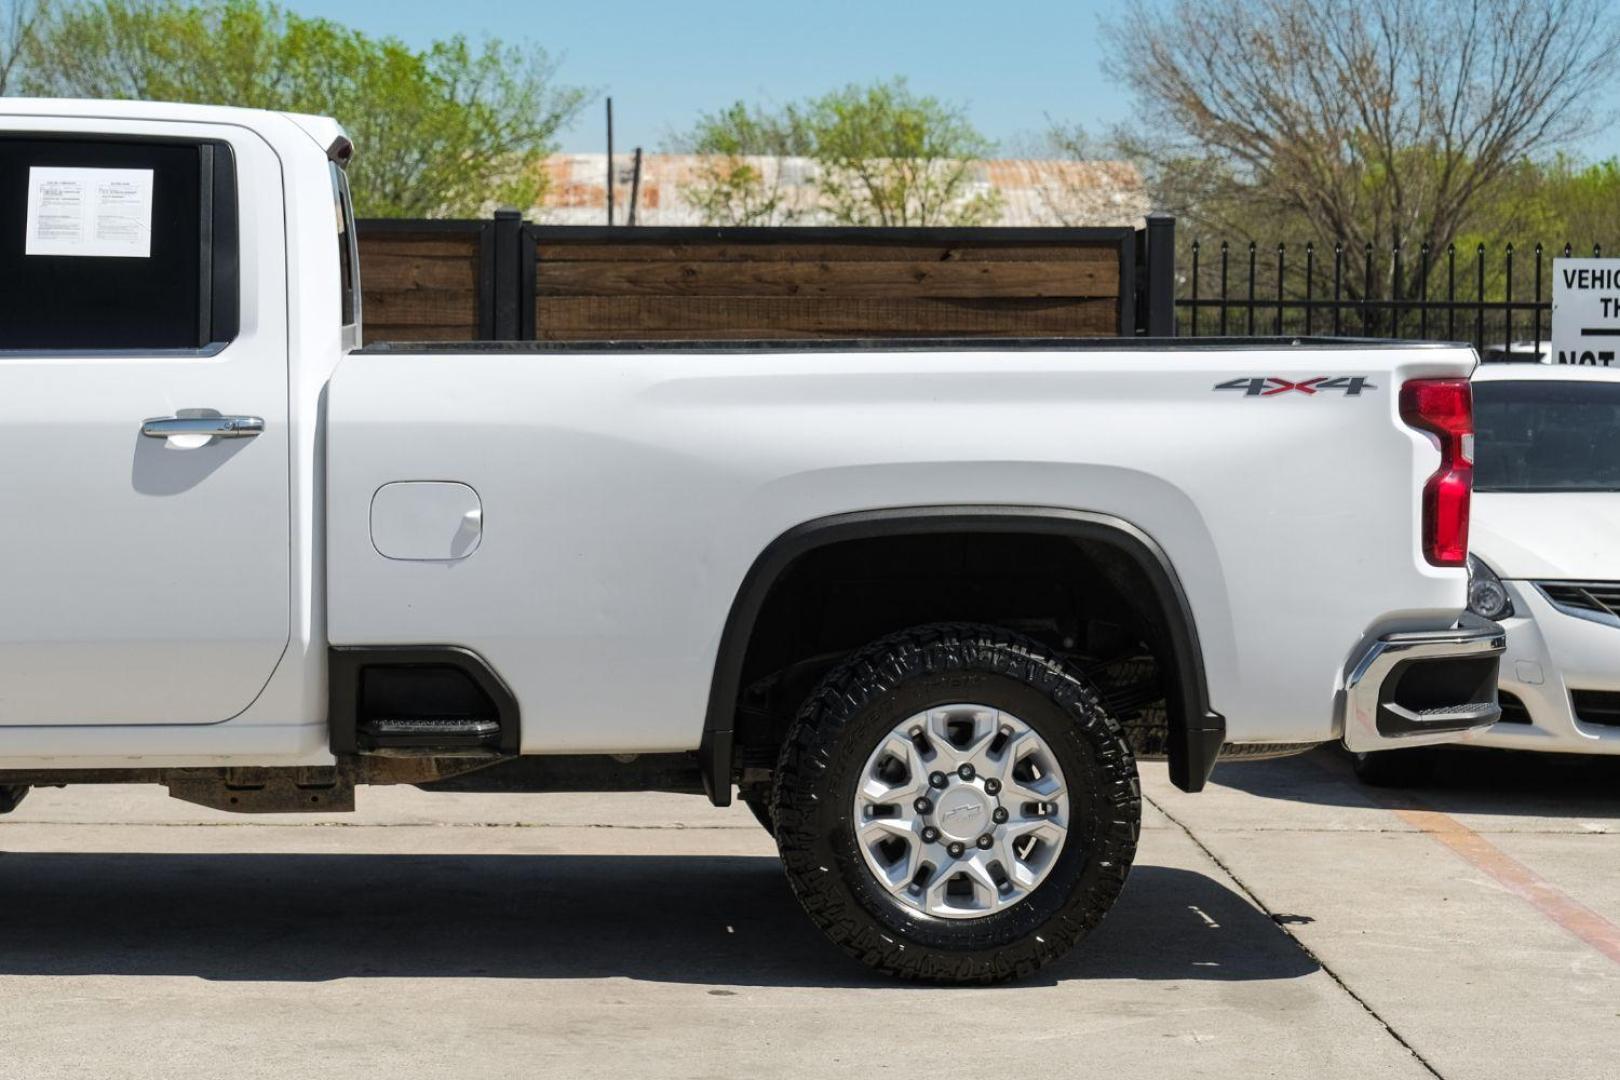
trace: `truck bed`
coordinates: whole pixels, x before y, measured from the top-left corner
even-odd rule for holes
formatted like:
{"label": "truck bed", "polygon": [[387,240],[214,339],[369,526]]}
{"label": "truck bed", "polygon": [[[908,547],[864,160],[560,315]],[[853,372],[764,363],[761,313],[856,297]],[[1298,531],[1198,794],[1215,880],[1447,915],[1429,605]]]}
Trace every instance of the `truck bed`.
{"label": "truck bed", "polygon": [[1017,338],[942,337],[934,338],[838,338],[702,340],[698,339],[635,340],[435,341],[374,343],[355,351],[359,355],[399,354],[514,353],[610,353],[641,352],[716,353],[858,352],[863,351],[906,352],[985,352],[1163,350],[1203,352],[1273,349],[1442,349],[1469,348],[1465,343],[1419,342],[1374,338],[1315,336],[1277,336],[1170,338],[1140,336],[1136,337],[1054,338],[1031,337]]}

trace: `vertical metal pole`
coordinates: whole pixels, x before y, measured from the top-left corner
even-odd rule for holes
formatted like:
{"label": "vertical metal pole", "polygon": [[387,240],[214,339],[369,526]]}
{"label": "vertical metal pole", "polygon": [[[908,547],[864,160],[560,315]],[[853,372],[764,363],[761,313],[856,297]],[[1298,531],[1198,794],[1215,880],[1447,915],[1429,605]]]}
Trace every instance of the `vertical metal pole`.
{"label": "vertical metal pole", "polygon": [[1392,254],[1393,274],[1391,294],[1392,299],[1390,334],[1391,339],[1399,338],[1401,320],[1404,310],[1404,299],[1400,241],[1396,240],[1393,245]]}
{"label": "vertical metal pole", "polygon": [[1505,317],[1506,321],[1504,341],[1510,349],[1513,340],[1514,320],[1512,301],[1513,301],[1513,269],[1514,247],[1510,241],[1506,247],[1505,288],[1504,296],[1505,304]]}
{"label": "vertical metal pole", "polygon": [[1342,336],[1342,310],[1341,306],[1343,259],[1343,244],[1342,240],[1336,240],[1334,250],[1333,330],[1334,336]]}
{"label": "vertical metal pole", "polygon": [[1483,350],[1483,335],[1485,258],[1485,247],[1482,241],[1476,247],[1476,293],[1475,344],[1476,350]]}
{"label": "vertical metal pole", "polygon": [[1228,242],[1223,240],[1221,244],[1220,295],[1220,303],[1219,332],[1221,337],[1226,337],[1228,333],[1228,278],[1229,246]]}
{"label": "vertical metal pole", "polygon": [[[521,211],[503,208],[495,211],[493,227],[494,249],[492,291],[493,317],[493,340],[510,341],[519,339],[523,285],[523,275],[520,261],[524,256],[521,241],[523,220]],[[532,307],[534,301],[532,294],[528,300]]]}
{"label": "vertical metal pole", "polygon": [[1448,243],[1447,328],[1447,340],[1456,341],[1455,326],[1455,243]]}
{"label": "vertical metal pole", "polygon": [[1419,304],[1420,320],[1420,338],[1428,339],[1428,318],[1429,314],[1428,297],[1428,286],[1430,274],[1430,246],[1427,240],[1420,245],[1420,271],[1421,275]]}
{"label": "vertical metal pole", "polygon": [[630,201],[627,217],[627,225],[634,227],[637,223],[637,211],[642,170],[643,156],[642,148],[638,146],[634,152],[634,160]]}
{"label": "vertical metal pole", "polygon": [[1307,241],[1306,248],[1305,281],[1305,323],[1304,332],[1307,337],[1312,335],[1314,318],[1314,245],[1313,241]]}
{"label": "vertical metal pole", "polygon": [[1371,336],[1376,318],[1370,307],[1374,292],[1373,281],[1373,244],[1369,241],[1364,244],[1364,287],[1361,299],[1362,333],[1364,337]]}
{"label": "vertical metal pole", "polygon": [[1274,327],[1274,331],[1277,336],[1281,336],[1283,332],[1284,276],[1285,244],[1279,241],[1277,248],[1277,280],[1276,287],[1277,307]]}
{"label": "vertical metal pole", "polygon": [[1190,336],[1198,337],[1199,264],[1200,242],[1195,239],[1191,246],[1191,302],[1189,324]]}
{"label": "vertical metal pole", "polygon": [[1168,215],[1149,214],[1146,219],[1145,237],[1146,243],[1146,298],[1145,326],[1147,334],[1154,337],[1170,337],[1175,335],[1175,240],[1174,233],[1175,219]]}
{"label": "vertical metal pole", "polygon": [[1542,284],[1542,270],[1543,248],[1539,241],[1535,247],[1534,292],[1533,318],[1534,334],[1534,350],[1539,357],[1540,349]]}
{"label": "vertical metal pole", "polygon": [[607,225],[614,226],[614,139],[613,106],[612,97],[607,97],[606,102],[606,128],[607,150],[606,177],[606,195]]}
{"label": "vertical metal pole", "polygon": [[1255,241],[1250,241],[1248,248],[1248,277],[1247,300],[1247,334],[1252,337],[1256,334],[1255,311],[1256,262],[1257,248]]}

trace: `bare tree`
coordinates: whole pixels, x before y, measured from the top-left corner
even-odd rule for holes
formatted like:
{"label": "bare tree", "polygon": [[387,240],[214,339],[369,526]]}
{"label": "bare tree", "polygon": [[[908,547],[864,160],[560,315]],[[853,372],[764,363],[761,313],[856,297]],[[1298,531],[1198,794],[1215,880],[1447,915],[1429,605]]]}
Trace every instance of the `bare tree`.
{"label": "bare tree", "polygon": [[1142,109],[1136,133],[1122,133],[1121,140],[1150,170],[1157,194],[1166,207],[1207,227],[1252,237],[1256,222],[1272,231],[1292,226],[1317,240],[1388,250],[1397,243],[1441,249],[1477,224],[1472,218],[1522,163],[1571,144],[1600,122],[1592,103],[1609,79],[1620,30],[1608,0],[1175,0],[1138,7],[1106,30],[1118,46],[1113,73],[1131,87]]}
{"label": "bare tree", "polygon": [[6,94],[12,87],[29,44],[46,11],[48,0],[0,0],[0,95]]}

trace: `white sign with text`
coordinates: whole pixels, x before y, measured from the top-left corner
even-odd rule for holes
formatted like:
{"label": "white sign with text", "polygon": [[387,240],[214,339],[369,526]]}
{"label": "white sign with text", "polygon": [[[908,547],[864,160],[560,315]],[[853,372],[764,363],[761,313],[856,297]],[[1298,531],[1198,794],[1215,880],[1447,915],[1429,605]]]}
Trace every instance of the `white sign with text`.
{"label": "white sign with text", "polygon": [[1553,260],[1551,363],[1594,366],[1618,366],[1615,361],[1620,348],[1620,259],[1598,258],[1558,258]]}
{"label": "white sign with text", "polygon": [[25,256],[47,256],[150,258],[152,221],[153,169],[31,167],[29,171],[25,241]]}

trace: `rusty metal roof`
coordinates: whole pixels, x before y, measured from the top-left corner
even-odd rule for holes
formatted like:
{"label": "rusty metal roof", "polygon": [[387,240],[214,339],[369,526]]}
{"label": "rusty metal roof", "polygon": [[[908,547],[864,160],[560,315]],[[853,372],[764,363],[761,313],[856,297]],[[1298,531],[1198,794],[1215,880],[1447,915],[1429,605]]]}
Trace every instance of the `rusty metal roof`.
{"label": "rusty metal roof", "polygon": [[[1151,206],[1139,171],[1128,162],[1004,159],[973,163],[968,194],[994,191],[1000,195],[1001,217],[985,223],[1006,226],[1139,226]],[[637,222],[648,225],[711,225],[687,196],[704,176],[742,164],[750,166],[777,192],[784,207],[793,211],[793,225],[835,224],[817,204],[817,164],[809,158],[750,157],[737,159],[681,154],[648,154],[643,156]],[[548,185],[540,205],[528,210],[528,220],[549,224],[604,224],[606,220],[606,154],[557,154],[542,163]],[[625,224],[631,194],[633,154],[615,155],[615,222]]]}

